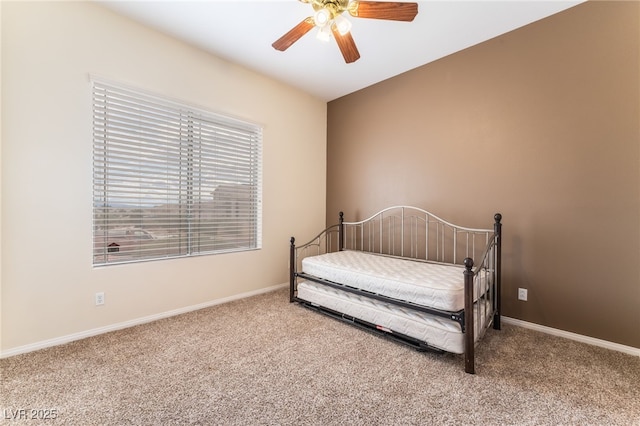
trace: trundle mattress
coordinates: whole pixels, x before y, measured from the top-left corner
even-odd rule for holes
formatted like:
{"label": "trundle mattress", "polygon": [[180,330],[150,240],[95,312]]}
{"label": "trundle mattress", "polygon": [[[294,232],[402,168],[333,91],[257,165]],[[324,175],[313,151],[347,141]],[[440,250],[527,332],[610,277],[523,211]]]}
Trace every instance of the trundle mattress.
{"label": "trundle mattress", "polygon": [[[464,267],[456,265],[449,265],[406,260],[364,252],[347,250],[308,257],[302,260],[302,271],[307,274],[352,287],[393,298],[447,311],[458,311],[464,309]],[[476,293],[474,300],[478,298]]]}
{"label": "trundle mattress", "polygon": [[[385,328],[393,332],[400,333],[425,342],[431,346],[448,352],[460,354],[464,353],[464,336],[458,323],[447,319],[371,299],[366,297],[347,292],[310,281],[299,282],[297,288],[297,297],[311,303],[311,304],[331,309]],[[479,325],[476,320],[474,336],[477,342],[479,333],[489,319],[484,317]],[[474,316],[476,319],[479,306],[485,313],[489,306],[483,301],[475,303],[474,310]]]}

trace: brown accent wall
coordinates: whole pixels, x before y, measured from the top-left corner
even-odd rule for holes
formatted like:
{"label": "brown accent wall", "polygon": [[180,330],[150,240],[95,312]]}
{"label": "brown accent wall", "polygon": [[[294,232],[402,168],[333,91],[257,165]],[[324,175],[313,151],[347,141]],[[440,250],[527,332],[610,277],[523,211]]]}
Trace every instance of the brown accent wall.
{"label": "brown accent wall", "polygon": [[[503,315],[640,349],[640,2],[587,2],[558,14],[329,103],[328,108],[327,223],[336,223],[338,211],[343,210],[347,220],[357,220],[391,204],[418,205],[444,218],[463,225],[491,227],[495,211],[503,213],[504,239]],[[517,301],[518,286],[529,289],[529,301]]]}

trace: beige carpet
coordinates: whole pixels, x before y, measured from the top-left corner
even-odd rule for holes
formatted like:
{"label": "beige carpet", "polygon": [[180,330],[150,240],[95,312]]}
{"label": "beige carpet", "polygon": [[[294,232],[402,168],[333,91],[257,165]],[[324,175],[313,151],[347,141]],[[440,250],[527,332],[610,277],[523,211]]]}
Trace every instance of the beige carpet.
{"label": "beige carpet", "polygon": [[[1,360],[0,423],[75,425],[174,425],[190,424],[213,425],[297,425],[306,424],[329,425],[461,425],[640,425],[640,358],[582,344],[505,324],[502,331],[490,331],[477,350],[477,375],[464,374],[462,356],[420,353],[287,302],[286,290],[281,290],[49,349]],[[57,419],[16,421],[7,419],[22,409],[30,415],[32,410],[55,410]]]}

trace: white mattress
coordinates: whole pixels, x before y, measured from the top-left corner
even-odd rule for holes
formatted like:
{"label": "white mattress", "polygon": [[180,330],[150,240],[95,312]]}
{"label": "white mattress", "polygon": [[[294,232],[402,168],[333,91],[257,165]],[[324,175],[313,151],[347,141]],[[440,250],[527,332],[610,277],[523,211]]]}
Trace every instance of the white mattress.
{"label": "white mattress", "polygon": [[458,311],[464,309],[464,266],[448,265],[405,260],[358,251],[341,251],[304,258],[302,262],[302,272],[331,281],[397,299],[448,311]]}
{"label": "white mattress", "polygon": [[[309,281],[298,283],[298,298],[308,301],[315,305],[319,305],[380,326],[392,332],[400,333],[426,342],[431,346],[449,352],[460,354],[464,353],[464,337],[459,324],[451,320],[381,302]],[[483,329],[489,318],[483,318],[480,325],[476,320],[475,329],[476,342],[479,338],[478,330]],[[474,317],[477,318],[478,303],[485,302],[477,302],[474,309]]]}

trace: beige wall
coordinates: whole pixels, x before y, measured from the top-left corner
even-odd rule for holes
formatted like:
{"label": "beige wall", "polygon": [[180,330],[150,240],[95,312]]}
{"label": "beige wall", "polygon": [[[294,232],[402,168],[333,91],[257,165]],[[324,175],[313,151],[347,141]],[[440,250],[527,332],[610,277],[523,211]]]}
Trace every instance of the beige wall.
{"label": "beige wall", "polygon": [[[290,235],[311,236],[325,224],[326,103],[286,86],[188,46],[121,17],[96,4],[84,2],[2,2],[2,186],[1,351],[9,353],[44,342],[167,312],[281,284],[287,281],[288,261],[288,242]],[[91,89],[89,73],[157,93],[217,112],[264,124],[263,153],[263,249],[258,251],[97,268],[92,268],[92,142]],[[104,290],[106,305],[94,307],[94,293]],[[305,180],[291,176],[308,176]]]}
{"label": "beige wall", "polygon": [[[362,218],[390,204],[419,205],[442,217],[464,225],[491,226],[494,212],[504,214],[504,268],[503,315],[640,349],[640,130],[639,125],[640,105],[640,4],[636,2],[589,2],[337,100],[328,104],[327,177],[327,222],[335,223],[338,210],[344,210],[347,220]],[[529,302],[517,301],[517,287],[529,289]]]}

